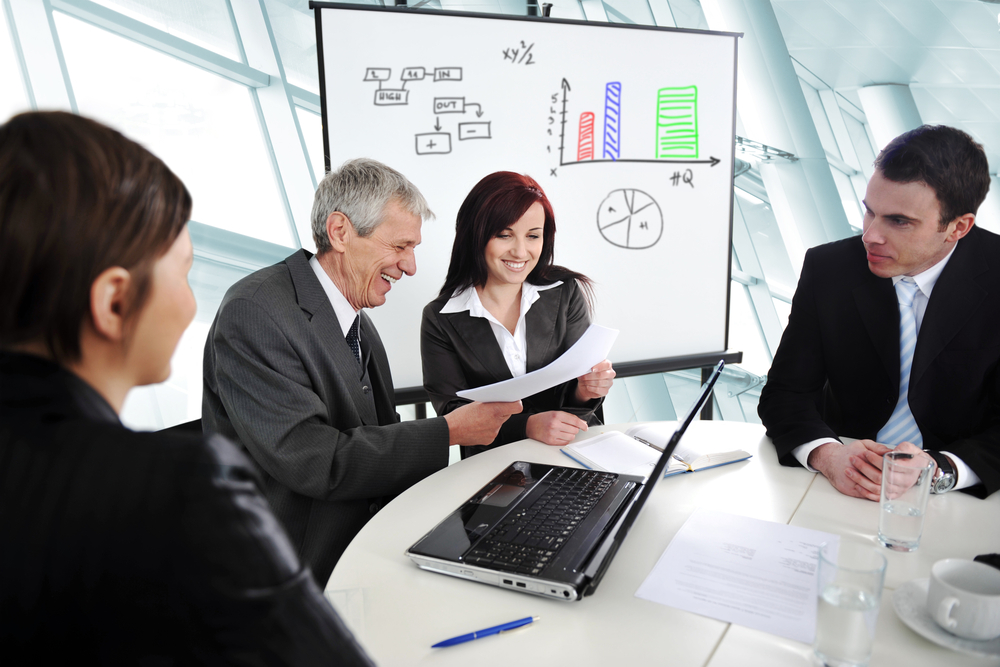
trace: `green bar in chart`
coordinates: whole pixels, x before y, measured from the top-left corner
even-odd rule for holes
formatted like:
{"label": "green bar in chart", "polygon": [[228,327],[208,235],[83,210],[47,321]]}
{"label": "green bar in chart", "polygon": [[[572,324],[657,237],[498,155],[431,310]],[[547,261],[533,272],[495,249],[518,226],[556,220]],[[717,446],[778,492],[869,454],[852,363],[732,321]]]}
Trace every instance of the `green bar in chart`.
{"label": "green bar in chart", "polygon": [[658,90],[657,100],[656,149],[656,159],[669,158],[698,158],[699,154],[697,115],[697,86],[667,87]]}

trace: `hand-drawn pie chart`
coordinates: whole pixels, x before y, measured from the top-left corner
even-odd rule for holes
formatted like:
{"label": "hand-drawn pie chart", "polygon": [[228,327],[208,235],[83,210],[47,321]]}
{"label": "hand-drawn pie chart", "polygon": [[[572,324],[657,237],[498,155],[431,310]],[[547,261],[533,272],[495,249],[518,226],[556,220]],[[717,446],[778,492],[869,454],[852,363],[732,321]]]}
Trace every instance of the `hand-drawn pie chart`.
{"label": "hand-drawn pie chart", "polygon": [[611,192],[600,205],[597,216],[598,227],[603,237],[609,242],[618,247],[634,249],[642,249],[650,247],[657,243],[663,233],[663,222],[662,213],[656,201],[645,192],[634,189],[618,189]]}

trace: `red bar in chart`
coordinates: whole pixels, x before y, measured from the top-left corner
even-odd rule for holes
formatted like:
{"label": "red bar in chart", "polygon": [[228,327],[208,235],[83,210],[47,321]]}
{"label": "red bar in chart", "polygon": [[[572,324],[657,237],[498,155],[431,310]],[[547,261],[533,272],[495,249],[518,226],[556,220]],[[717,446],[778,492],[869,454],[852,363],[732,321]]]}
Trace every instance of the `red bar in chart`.
{"label": "red bar in chart", "polygon": [[592,160],[594,156],[594,134],[595,114],[592,112],[583,112],[580,117],[577,161]]}

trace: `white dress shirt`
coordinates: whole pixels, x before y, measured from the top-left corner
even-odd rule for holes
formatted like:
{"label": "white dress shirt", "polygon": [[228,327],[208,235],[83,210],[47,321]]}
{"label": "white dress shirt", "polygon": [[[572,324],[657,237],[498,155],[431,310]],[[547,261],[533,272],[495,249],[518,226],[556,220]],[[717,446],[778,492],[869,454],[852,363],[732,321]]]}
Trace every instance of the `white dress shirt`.
{"label": "white dress shirt", "polygon": [[[937,281],[951,257],[955,247],[948,254],[936,264],[922,272],[912,277],[918,288],[913,301],[914,311],[918,336],[924,315],[933,289]],[[960,459],[949,452],[941,452],[948,455],[955,465],[958,481],[955,489],[965,488],[980,483],[978,476]],[[794,457],[806,468],[813,472],[819,472],[807,464],[809,454],[818,447],[829,442],[842,443],[830,438],[822,438],[802,444],[791,451]],[[892,276],[893,285],[902,280],[903,276]]]}
{"label": "white dress shirt", "polygon": [[525,317],[532,304],[539,299],[539,292],[562,285],[562,281],[558,281],[553,284],[538,286],[526,282],[522,283],[519,319],[512,335],[483,305],[474,286],[453,295],[442,309],[440,313],[455,313],[468,311],[470,316],[483,318],[488,321],[512,376],[516,377],[526,374],[527,347]]}
{"label": "white dress shirt", "polygon": [[[355,309],[347,300],[323,268],[315,255],[309,261],[309,265],[314,271],[332,306],[345,338],[355,319],[360,311]],[[358,337],[359,345],[361,340],[361,333],[359,326]]]}

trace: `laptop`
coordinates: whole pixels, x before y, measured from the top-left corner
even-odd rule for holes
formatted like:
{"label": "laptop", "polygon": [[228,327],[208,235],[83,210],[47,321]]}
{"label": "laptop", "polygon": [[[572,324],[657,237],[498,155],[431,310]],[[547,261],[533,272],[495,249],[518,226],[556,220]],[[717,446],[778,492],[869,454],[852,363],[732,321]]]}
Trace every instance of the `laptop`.
{"label": "laptop", "polygon": [[568,601],[578,600],[593,593],[657,483],[681,437],[712,392],[725,364],[721,360],[666,446],[647,482],[638,476],[520,461],[515,461],[405,552],[422,569],[532,594]]}

